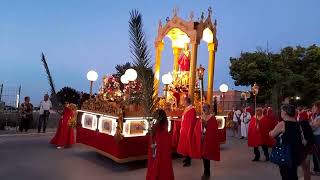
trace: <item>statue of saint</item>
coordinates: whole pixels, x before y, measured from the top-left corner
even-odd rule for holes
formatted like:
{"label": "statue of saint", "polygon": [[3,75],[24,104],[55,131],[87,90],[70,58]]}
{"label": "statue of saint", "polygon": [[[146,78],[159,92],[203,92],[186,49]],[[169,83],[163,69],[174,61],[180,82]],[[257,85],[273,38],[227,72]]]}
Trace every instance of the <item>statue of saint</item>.
{"label": "statue of saint", "polygon": [[188,45],[189,44],[185,44],[185,48],[184,48],[183,52],[179,58],[178,62],[179,66],[179,70],[182,71],[189,71],[190,69],[190,51]]}

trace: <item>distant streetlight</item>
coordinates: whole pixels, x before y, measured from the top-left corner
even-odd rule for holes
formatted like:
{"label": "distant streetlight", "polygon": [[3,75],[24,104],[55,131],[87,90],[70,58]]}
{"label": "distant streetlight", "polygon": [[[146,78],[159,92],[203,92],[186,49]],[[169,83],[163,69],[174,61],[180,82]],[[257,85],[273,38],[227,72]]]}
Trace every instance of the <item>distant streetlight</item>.
{"label": "distant streetlight", "polygon": [[222,93],[223,106],[222,104],[223,108],[223,112],[224,112],[224,108],[225,94],[228,90],[228,85],[224,84],[221,84],[219,88],[219,89]]}
{"label": "distant streetlight", "polygon": [[300,100],[302,98],[300,96],[296,96],[296,100]]}
{"label": "distant streetlight", "polygon": [[97,72],[96,72],[92,70],[87,73],[87,78],[90,82],[90,98],[92,95],[92,90],[93,82],[95,82],[98,78],[98,76]]}
{"label": "distant streetlight", "polygon": [[165,100],[167,100],[168,86],[170,84],[173,82],[173,78],[171,74],[169,72],[168,74],[164,74],[162,77],[162,82],[165,86]]}

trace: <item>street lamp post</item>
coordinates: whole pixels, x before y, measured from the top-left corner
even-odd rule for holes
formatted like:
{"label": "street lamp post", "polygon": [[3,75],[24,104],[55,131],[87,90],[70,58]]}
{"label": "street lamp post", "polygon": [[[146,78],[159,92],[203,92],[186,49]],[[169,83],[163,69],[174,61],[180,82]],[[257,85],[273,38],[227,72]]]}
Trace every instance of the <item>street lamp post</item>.
{"label": "street lamp post", "polygon": [[[203,96],[204,92],[203,88],[204,90],[203,86],[204,88],[203,83],[203,79],[205,68],[204,69],[200,63],[200,67],[198,69],[197,67],[197,72],[198,78],[200,82],[200,91],[201,103],[202,106],[203,102]],[[211,104],[210,105],[211,107]],[[202,108],[201,109],[202,111]]]}
{"label": "street lamp post", "polygon": [[173,80],[173,77],[172,76],[169,72],[168,74],[164,74],[162,77],[162,82],[165,86],[165,99],[167,103],[167,101],[168,88],[169,84],[171,84]]}
{"label": "street lamp post", "polygon": [[256,97],[254,98],[255,104],[255,109],[254,110],[256,115],[256,110],[257,106],[256,108],[257,104],[257,96],[259,92],[259,85],[258,87],[257,83],[253,83],[255,84],[252,86],[252,94]]}
{"label": "street lamp post", "polygon": [[98,75],[97,72],[96,72],[92,70],[87,73],[87,78],[90,82],[90,99],[92,95],[92,90],[93,82],[97,80],[98,79]]}
{"label": "street lamp post", "polygon": [[224,84],[223,84],[221,85],[220,85],[219,89],[222,93],[223,105],[222,104],[223,108],[223,109],[222,109],[224,113],[224,109],[225,94],[228,90],[228,85]]}

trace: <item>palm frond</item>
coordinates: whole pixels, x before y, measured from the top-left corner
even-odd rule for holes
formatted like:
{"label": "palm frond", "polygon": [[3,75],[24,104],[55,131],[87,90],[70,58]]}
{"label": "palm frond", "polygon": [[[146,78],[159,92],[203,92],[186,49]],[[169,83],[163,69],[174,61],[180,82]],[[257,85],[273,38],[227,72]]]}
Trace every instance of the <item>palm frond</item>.
{"label": "palm frond", "polygon": [[144,97],[141,104],[145,105],[144,106],[144,111],[146,116],[150,116],[154,109],[157,97],[154,97],[154,73],[152,69],[152,66],[150,50],[147,43],[146,36],[143,30],[142,16],[137,10],[133,10],[130,12],[129,31],[129,37],[130,41],[129,48],[130,46],[131,59],[133,60],[133,64],[138,74],[138,78],[141,82],[143,87],[143,93]]}
{"label": "palm frond", "polygon": [[48,82],[49,82],[50,90],[51,94],[51,98],[50,98],[52,102],[53,108],[57,110],[58,112],[59,113],[60,113],[59,111],[62,109],[62,105],[58,102],[57,94],[55,89],[55,85],[53,79],[48,65],[44,54],[43,52],[41,55],[41,61],[45,70]]}

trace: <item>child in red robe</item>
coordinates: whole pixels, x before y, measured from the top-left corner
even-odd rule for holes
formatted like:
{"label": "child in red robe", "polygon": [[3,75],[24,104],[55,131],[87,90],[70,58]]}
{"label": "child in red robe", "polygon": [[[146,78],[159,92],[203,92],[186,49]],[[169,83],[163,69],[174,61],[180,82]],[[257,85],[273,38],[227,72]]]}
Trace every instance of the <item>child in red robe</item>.
{"label": "child in red robe", "polygon": [[157,122],[153,125],[149,149],[148,160],[148,166],[146,180],[174,180],[174,175],[172,166],[171,151],[171,139],[170,135],[168,131],[168,122],[166,114],[164,110],[160,109],[155,112],[154,118],[155,117]]}
{"label": "child in red robe", "polygon": [[60,120],[59,123],[56,134],[50,142],[51,144],[55,145],[59,149],[75,144],[74,135],[74,128],[72,127],[71,126],[70,122],[76,119],[73,118],[76,118],[76,105],[74,104],[68,104],[68,102],[65,106],[64,110],[63,115]]}
{"label": "child in red robe", "polygon": [[[201,124],[202,125],[201,130],[196,128],[195,133],[196,137],[199,133],[199,130],[201,133],[201,153],[203,161],[204,171],[204,175],[203,173],[202,179],[209,179],[210,177],[210,160],[216,161],[220,161],[220,144],[218,140],[219,138],[218,127],[218,123],[214,115],[210,113],[210,107],[208,104],[204,104],[203,107],[203,114],[201,118],[202,121],[197,122],[197,124]],[[198,125],[195,126],[198,127]]]}
{"label": "child in red robe", "polygon": [[194,131],[196,124],[197,121],[196,116],[196,111],[194,107],[192,105],[191,100],[189,97],[185,97],[184,100],[184,104],[186,108],[183,114],[181,125],[180,133],[179,142],[177,150],[178,153],[186,157],[187,158],[183,161],[184,163],[183,167],[187,167],[191,165],[191,157],[194,156],[200,156],[198,150],[196,153],[197,142],[194,137]]}

